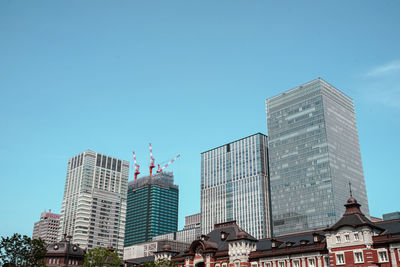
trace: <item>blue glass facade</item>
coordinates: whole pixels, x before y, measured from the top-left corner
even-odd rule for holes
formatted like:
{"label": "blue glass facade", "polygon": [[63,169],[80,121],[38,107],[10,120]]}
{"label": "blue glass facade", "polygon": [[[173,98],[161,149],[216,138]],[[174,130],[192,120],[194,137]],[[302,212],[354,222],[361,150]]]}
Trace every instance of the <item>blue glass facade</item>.
{"label": "blue glass facade", "polygon": [[173,184],[173,173],[161,173],[161,175],[157,175],[150,179],[150,177],[139,178],[136,182],[134,180],[128,184],[127,210],[124,247],[139,243],[151,241],[153,236],[169,233],[177,231],[178,217],[178,201],[179,193],[178,186]]}

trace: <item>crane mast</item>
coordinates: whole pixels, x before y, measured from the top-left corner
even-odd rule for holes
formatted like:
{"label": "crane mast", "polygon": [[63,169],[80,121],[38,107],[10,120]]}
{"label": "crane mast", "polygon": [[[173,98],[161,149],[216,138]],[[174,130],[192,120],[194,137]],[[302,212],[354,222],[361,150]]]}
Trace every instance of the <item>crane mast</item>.
{"label": "crane mast", "polygon": [[152,177],[152,170],[155,166],[154,163],[155,159],[153,157],[152,152],[152,148],[151,143],[149,143],[150,155],[150,164],[149,168],[150,178]]}
{"label": "crane mast", "polygon": [[139,169],[140,167],[137,163],[136,159],[135,152],[133,152],[133,156],[134,160],[135,170],[134,177],[135,181],[137,180],[137,176],[140,174]]}

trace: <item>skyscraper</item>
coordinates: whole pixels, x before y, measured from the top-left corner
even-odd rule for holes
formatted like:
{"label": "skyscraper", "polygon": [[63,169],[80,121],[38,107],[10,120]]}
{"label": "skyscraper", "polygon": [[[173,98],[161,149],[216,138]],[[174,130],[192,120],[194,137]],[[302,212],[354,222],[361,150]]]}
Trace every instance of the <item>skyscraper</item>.
{"label": "skyscraper", "polygon": [[73,243],[77,243],[83,248],[106,247],[110,245],[119,250],[120,254],[122,255],[124,236],[126,212],[126,199],[129,170],[129,162],[103,155],[93,151],[88,150],[69,159],[61,215],[59,237],[59,241],[64,233],[73,237]]}
{"label": "skyscraper", "polygon": [[34,228],[33,232],[32,239],[39,239],[39,238],[43,239],[46,243],[46,244],[50,244],[59,241],[58,238],[59,225],[60,221],[60,216],[59,214],[51,213],[51,209],[47,212],[42,212],[40,216],[40,220],[34,224]]}
{"label": "skyscraper", "polygon": [[268,166],[267,157],[267,136],[258,133],[244,138],[207,151],[201,154],[201,233],[206,234],[214,229],[214,224],[235,220],[239,226],[256,238],[261,238],[271,236],[269,198]]}
{"label": "skyscraper", "polygon": [[349,183],[350,181],[354,197],[359,200],[364,214],[369,215],[368,203],[361,159],[355,113],[352,99],[320,78],[314,80],[266,100],[267,114],[269,158],[271,191],[271,205],[274,235],[325,227],[339,220],[344,211],[343,203],[347,200],[349,193]]}
{"label": "skyscraper", "polygon": [[126,223],[125,240],[124,246],[126,247],[134,244],[151,241],[153,236],[174,232],[177,230],[178,218],[178,211],[179,189],[177,185],[174,185],[174,178],[172,172],[162,172],[152,177],[147,176],[138,179],[129,183],[127,211]]}

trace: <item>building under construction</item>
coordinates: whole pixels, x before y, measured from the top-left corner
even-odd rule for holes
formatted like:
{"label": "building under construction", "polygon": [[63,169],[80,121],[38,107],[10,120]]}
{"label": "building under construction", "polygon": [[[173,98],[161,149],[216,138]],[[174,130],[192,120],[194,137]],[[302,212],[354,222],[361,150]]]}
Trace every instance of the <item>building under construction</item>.
{"label": "building under construction", "polygon": [[128,183],[126,224],[124,247],[130,246],[134,244],[151,241],[153,236],[169,233],[177,231],[178,217],[178,212],[179,190],[178,186],[174,184],[174,177],[172,172],[160,172],[155,175],[142,177]]}

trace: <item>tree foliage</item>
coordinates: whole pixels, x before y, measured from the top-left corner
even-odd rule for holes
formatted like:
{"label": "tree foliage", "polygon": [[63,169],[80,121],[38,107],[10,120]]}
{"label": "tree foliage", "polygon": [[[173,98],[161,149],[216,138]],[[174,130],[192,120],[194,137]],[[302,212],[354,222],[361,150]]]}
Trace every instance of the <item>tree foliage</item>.
{"label": "tree foliage", "polygon": [[95,248],[90,250],[86,253],[84,261],[83,267],[111,267],[120,266],[121,262],[121,258],[118,255],[117,251],[112,251],[106,248]]}
{"label": "tree foliage", "polygon": [[1,237],[0,246],[0,263],[4,266],[45,266],[44,262],[44,258],[47,251],[45,243],[42,239],[32,239],[26,235],[20,236],[22,235],[16,233],[10,237]]}
{"label": "tree foliage", "polygon": [[155,261],[145,262],[144,265],[146,267],[175,267],[176,265],[175,263],[167,259],[159,259]]}

